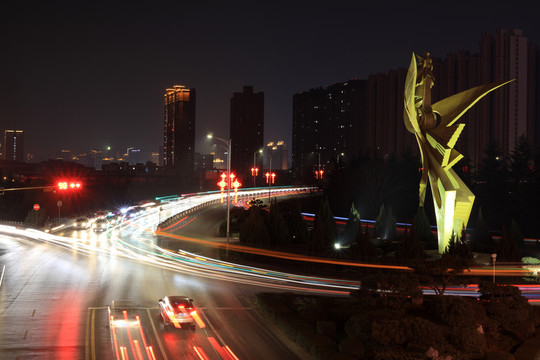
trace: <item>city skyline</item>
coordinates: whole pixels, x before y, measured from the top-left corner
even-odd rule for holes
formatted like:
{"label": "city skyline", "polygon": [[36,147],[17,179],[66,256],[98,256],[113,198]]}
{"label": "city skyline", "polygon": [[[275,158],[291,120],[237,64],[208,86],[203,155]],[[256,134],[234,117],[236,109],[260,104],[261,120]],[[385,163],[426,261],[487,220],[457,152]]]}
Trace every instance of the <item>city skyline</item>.
{"label": "city skyline", "polygon": [[519,9],[486,2],[426,7],[425,16],[437,15],[437,21],[428,29],[409,25],[419,11],[407,4],[388,2],[368,5],[340,2],[330,5],[314,2],[296,2],[288,5],[276,3],[271,7],[259,4],[262,9],[247,4],[219,5],[211,8],[193,4],[178,6],[171,3],[148,6],[132,5],[128,8],[48,4],[37,4],[31,8],[11,3],[0,26],[5,56],[1,59],[0,130],[19,128],[25,131],[25,151],[34,154],[37,161],[54,156],[58,149],[106,149],[107,145],[122,149],[134,146],[150,153],[162,146],[163,106],[160,94],[173,83],[197,89],[197,105],[196,152],[209,153],[210,149],[204,135],[209,132],[226,138],[229,134],[230,95],[247,84],[265,93],[265,143],[273,139],[281,139],[292,146],[292,100],[295,93],[388,71],[402,67],[413,51],[421,53],[429,50],[435,58],[465,50],[476,53],[481,33],[494,33],[498,28],[521,29],[531,42],[540,45],[540,29],[535,20],[535,5]]}

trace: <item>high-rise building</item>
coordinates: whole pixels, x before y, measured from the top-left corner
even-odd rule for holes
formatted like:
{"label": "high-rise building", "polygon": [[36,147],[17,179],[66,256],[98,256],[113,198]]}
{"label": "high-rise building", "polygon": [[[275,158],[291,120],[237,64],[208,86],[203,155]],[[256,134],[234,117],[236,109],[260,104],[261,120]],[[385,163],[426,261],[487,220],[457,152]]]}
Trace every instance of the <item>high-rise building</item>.
{"label": "high-rise building", "polygon": [[[484,34],[480,42],[480,53],[471,55],[468,51],[461,51],[457,54],[448,54],[444,59],[433,57],[435,83],[432,92],[434,103],[440,100],[482,84],[515,79],[513,82],[485,96],[459,119],[466,125],[455,148],[463,154],[471,169],[476,169],[483,159],[485,150],[490,141],[495,140],[504,154],[510,154],[514,149],[517,139],[523,135],[534,147],[540,147],[540,52],[536,46],[527,41],[521,30],[499,30],[494,34]],[[372,75],[366,80],[353,80],[293,95],[293,128],[292,169],[296,180],[303,181],[313,177],[312,169],[320,162],[323,167],[342,156],[344,160],[363,154],[381,157],[389,155],[400,155],[409,149],[413,154],[418,154],[415,137],[405,129],[403,117],[403,93],[407,67]]]}
{"label": "high-rise building", "polygon": [[251,169],[253,166],[253,162],[258,160],[256,153],[264,147],[264,92],[253,93],[253,86],[244,86],[242,93],[235,93],[231,99],[230,118],[231,160],[231,169],[242,179],[244,183],[251,177]]}
{"label": "high-rise building", "polygon": [[367,80],[358,80],[354,79],[347,82],[334,84],[325,88],[318,88],[294,95],[293,100],[292,168],[294,178],[302,182],[314,177],[314,170],[318,169],[319,165],[323,168],[330,162],[351,159],[368,150],[375,148],[375,118],[372,123],[368,123],[368,98],[367,94],[368,84]]}
{"label": "high-rise building", "polygon": [[489,67],[491,77],[482,80],[488,82],[501,81],[515,79],[513,82],[495,92],[493,98],[493,117],[488,125],[484,134],[478,134],[487,137],[486,133],[498,143],[503,153],[511,153],[514,149],[518,138],[523,135],[533,144],[538,139],[534,139],[536,118],[538,117],[533,110],[534,105],[528,95],[533,96],[539,86],[538,82],[531,84],[534,80],[533,70],[538,68],[535,59],[529,58],[529,52],[533,51],[532,46],[520,30],[497,30],[495,35],[483,35],[481,42],[481,47],[490,49],[482,55],[486,57],[479,60]]}
{"label": "high-rise building", "polygon": [[287,146],[284,141],[270,141],[266,146],[263,153],[265,161],[264,160],[265,169],[278,170],[288,170],[288,155]]}
{"label": "high-rise building", "polygon": [[4,137],[4,156],[5,160],[20,161],[24,161],[24,130],[5,130]]}
{"label": "high-rise building", "polygon": [[145,163],[144,155],[141,151],[140,149],[131,147],[127,149],[127,162],[131,165]]}
{"label": "high-rise building", "polygon": [[189,181],[193,179],[195,168],[195,163],[194,159],[195,149],[196,98],[196,94],[195,89],[188,89],[184,86],[176,85],[173,88],[167,89],[164,98],[164,135],[163,158],[163,166],[174,172],[179,176]]}

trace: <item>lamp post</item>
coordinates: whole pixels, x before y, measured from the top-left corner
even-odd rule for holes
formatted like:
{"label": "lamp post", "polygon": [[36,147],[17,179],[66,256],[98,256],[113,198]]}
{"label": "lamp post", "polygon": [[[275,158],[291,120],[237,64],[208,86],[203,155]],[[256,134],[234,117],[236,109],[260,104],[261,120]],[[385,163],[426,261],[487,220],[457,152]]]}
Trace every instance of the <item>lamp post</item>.
{"label": "lamp post", "polygon": [[270,151],[270,153],[269,172],[270,175],[268,180],[269,188],[269,193],[268,198],[269,202],[269,206],[270,208],[271,198],[271,184],[273,179],[272,176],[272,155]]}
{"label": "lamp post", "polygon": [[493,265],[493,284],[495,284],[495,267],[497,254],[493,253],[491,256]]}
{"label": "lamp post", "polygon": [[227,146],[226,151],[227,149],[227,179],[228,177],[227,184],[227,213],[226,248],[226,257],[228,257],[228,250],[230,235],[230,199],[231,177],[231,147],[232,141],[230,138],[229,140],[222,138],[214,136],[208,133],[207,138],[212,139],[214,138],[222,142]]}
{"label": "lamp post", "polygon": [[258,169],[256,166],[256,154],[258,153],[262,153],[263,151],[264,150],[260,149],[256,151],[255,151],[253,155],[253,167],[252,171],[253,179],[253,186],[255,189],[256,185],[256,178],[258,170]]}

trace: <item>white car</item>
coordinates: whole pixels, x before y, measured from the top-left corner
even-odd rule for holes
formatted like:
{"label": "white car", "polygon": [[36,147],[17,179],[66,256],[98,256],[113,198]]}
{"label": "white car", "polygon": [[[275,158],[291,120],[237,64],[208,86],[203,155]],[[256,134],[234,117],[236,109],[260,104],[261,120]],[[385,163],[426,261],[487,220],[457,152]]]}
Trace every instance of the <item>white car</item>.
{"label": "white car", "polygon": [[91,225],[91,221],[89,218],[85,217],[79,217],[75,220],[74,227],[77,229],[88,229]]}
{"label": "white car", "polygon": [[108,229],[109,225],[109,221],[105,218],[99,218],[92,223],[92,229],[96,232],[106,231]]}
{"label": "white car", "polygon": [[196,323],[193,317],[197,315],[197,311],[194,306],[191,298],[184,296],[167,296],[159,300],[160,315],[163,321],[165,327],[172,325],[176,328],[181,328],[186,327],[194,329]]}
{"label": "white car", "polygon": [[139,315],[137,311],[137,306],[135,302],[131,300],[113,300],[108,308],[109,320],[109,326],[119,326],[123,327],[130,326],[138,326],[140,323]]}

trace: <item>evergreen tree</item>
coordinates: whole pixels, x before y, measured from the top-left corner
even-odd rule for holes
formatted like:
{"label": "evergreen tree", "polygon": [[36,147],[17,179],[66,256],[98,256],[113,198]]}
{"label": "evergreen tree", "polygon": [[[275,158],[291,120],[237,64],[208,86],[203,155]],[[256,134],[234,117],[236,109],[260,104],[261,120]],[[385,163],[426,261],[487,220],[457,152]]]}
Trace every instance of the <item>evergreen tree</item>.
{"label": "evergreen tree", "polygon": [[497,256],[497,261],[506,262],[520,262],[522,257],[521,255],[521,251],[514,237],[513,231],[507,231],[506,227],[507,226],[503,225],[502,232],[502,236],[498,247]]}
{"label": "evergreen tree", "polygon": [[513,219],[511,224],[511,228],[510,230],[515,241],[519,248],[523,248],[524,246],[524,238],[515,219]]}
{"label": "evergreen tree", "polygon": [[350,244],[357,240],[356,239],[358,234],[360,221],[360,216],[357,211],[353,203],[352,203],[349,211],[348,220],[344,231],[342,236],[345,244]]}
{"label": "evergreen tree", "polygon": [[431,225],[427,217],[424,207],[418,207],[417,213],[414,217],[413,222],[414,230],[414,234],[418,241],[422,243],[431,243],[435,241],[435,237],[431,229]]}
{"label": "evergreen tree", "polygon": [[508,173],[503,155],[498,145],[495,141],[491,141],[484,151],[485,155],[481,163],[477,176],[478,184],[475,192],[479,204],[483,205],[485,219],[488,226],[502,222],[508,217],[508,207],[507,203],[508,197]]}
{"label": "evergreen tree", "polygon": [[476,225],[471,236],[471,247],[473,251],[482,252],[491,252],[494,250],[495,244],[492,237],[489,233],[488,228],[483,216],[482,209],[483,208],[479,208],[478,216],[476,221]]}
{"label": "evergreen tree", "polygon": [[401,242],[398,246],[395,253],[395,258],[406,261],[413,259],[421,259],[425,258],[425,254],[421,244],[415,230],[414,221],[410,229],[406,229]]}
{"label": "evergreen tree", "polygon": [[379,214],[375,221],[374,232],[375,236],[380,237],[384,239],[394,239],[396,232],[396,220],[392,212],[391,207],[387,207],[383,204],[380,208]]}
{"label": "evergreen tree", "polygon": [[459,237],[453,233],[447,247],[441,257],[450,257],[452,256],[462,260],[464,263],[464,267],[467,268],[474,264],[474,257],[472,253],[469,245],[467,242],[467,235],[464,226]]}
{"label": "evergreen tree", "polygon": [[364,231],[362,231],[362,226],[359,222],[359,228],[354,249],[354,255],[357,260],[370,261],[374,260],[377,256],[379,252],[378,248],[372,244],[371,239],[367,225],[365,227]]}
{"label": "evergreen tree", "polygon": [[279,210],[276,199],[274,200],[270,207],[270,212],[268,218],[268,233],[270,237],[270,241],[272,245],[277,245],[284,244],[289,242],[289,234],[283,218]]}
{"label": "evergreen tree", "polygon": [[311,239],[309,248],[311,254],[321,256],[327,254],[329,250],[333,248],[336,235],[336,227],[334,218],[329,205],[327,197],[323,197],[314,221],[313,237]]}
{"label": "evergreen tree", "polygon": [[251,207],[249,210],[249,214],[247,219],[242,225],[240,229],[240,233],[239,238],[240,243],[247,245],[264,246],[270,244],[270,238],[267,231],[264,221],[261,215],[261,210],[256,207]]}
{"label": "evergreen tree", "polygon": [[299,206],[295,206],[289,213],[287,217],[287,224],[289,233],[293,243],[300,244],[307,244],[310,235],[306,224],[302,216]]}
{"label": "evergreen tree", "polygon": [[510,157],[510,169],[512,178],[515,183],[519,183],[530,180],[531,173],[530,166],[533,156],[533,151],[532,147],[525,136],[522,135],[518,138]]}

